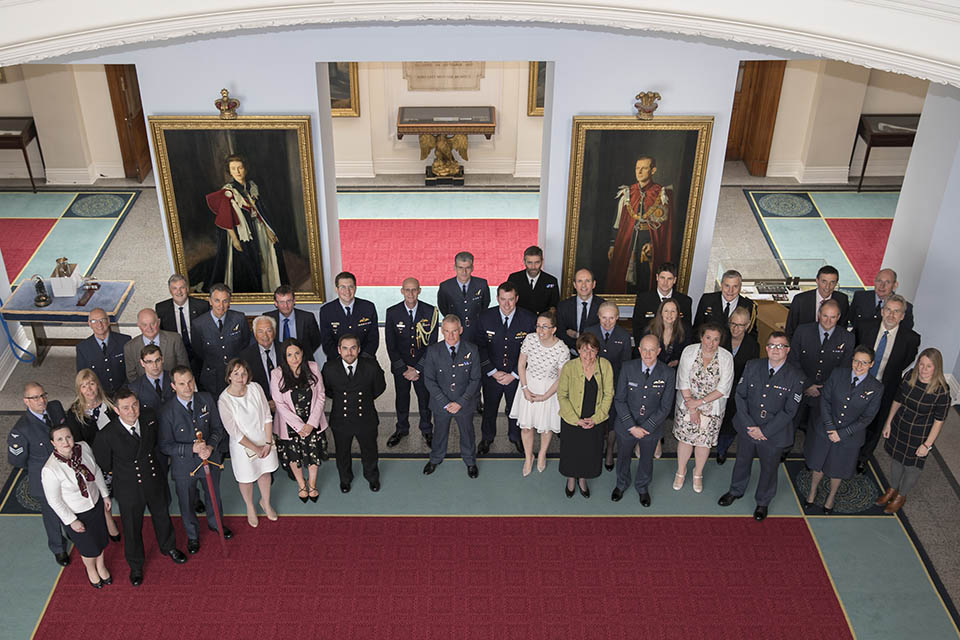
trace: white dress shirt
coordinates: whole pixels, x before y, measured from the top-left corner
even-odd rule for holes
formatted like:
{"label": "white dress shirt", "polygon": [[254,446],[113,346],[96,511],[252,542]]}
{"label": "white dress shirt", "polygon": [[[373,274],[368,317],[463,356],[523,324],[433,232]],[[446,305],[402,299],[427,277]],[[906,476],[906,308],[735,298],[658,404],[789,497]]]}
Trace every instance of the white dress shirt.
{"label": "white dress shirt", "polygon": [[95,479],[86,483],[88,496],[84,497],[80,491],[75,472],[68,464],[60,461],[52,453],[41,470],[41,480],[47,502],[64,524],[68,526],[77,519],[77,514],[93,509],[101,495],[107,495],[108,490],[101,470],[97,465],[89,445],[85,442],[80,442],[82,463],[94,474]]}

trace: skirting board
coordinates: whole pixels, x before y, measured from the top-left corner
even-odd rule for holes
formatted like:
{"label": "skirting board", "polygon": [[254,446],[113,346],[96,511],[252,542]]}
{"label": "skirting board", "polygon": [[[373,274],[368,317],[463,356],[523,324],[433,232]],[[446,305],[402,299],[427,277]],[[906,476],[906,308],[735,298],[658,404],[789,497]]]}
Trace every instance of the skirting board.
{"label": "skirting board", "polygon": [[514,177],[521,178],[540,178],[541,174],[541,161],[521,161],[517,160],[515,164]]}
{"label": "skirting board", "polygon": [[768,164],[767,177],[787,177],[792,178],[803,184],[846,184],[848,180],[849,168],[845,166],[806,167],[801,162],[772,162]]}
{"label": "skirting board", "polygon": [[47,168],[46,180],[47,184],[88,185],[94,184],[97,179],[97,175],[95,165],[91,165],[85,169],[67,169]]}
{"label": "skirting board", "polygon": [[372,161],[336,161],[335,166],[336,178],[375,178],[376,174],[374,170],[374,166]]}

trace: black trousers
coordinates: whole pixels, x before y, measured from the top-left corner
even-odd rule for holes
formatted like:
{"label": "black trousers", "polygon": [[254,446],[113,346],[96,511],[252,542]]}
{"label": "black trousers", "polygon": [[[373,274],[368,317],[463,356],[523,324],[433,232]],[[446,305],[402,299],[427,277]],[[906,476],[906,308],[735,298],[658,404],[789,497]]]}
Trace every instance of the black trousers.
{"label": "black trousers", "polygon": [[484,375],[482,379],[482,386],[484,409],[481,425],[481,440],[491,442],[495,439],[497,428],[497,414],[501,397],[505,398],[505,406],[504,413],[508,419],[508,437],[511,442],[517,443],[521,441],[520,431],[516,420],[508,418],[519,386],[519,380],[515,380],[509,385],[503,386],[492,377]]}
{"label": "black trousers", "polygon": [[377,425],[358,425],[342,422],[338,424],[331,424],[334,438],[336,462],[341,483],[351,483],[353,479],[351,448],[355,437],[359,445],[364,478],[371,482],[379,479],[377,433]]}
{"label": "black trousers", "polygon": [[63,534],[62,523],[59,517],[48,504],[45,496],[39,496],[31,495],[31,497],[41,503],[41,514],[49,549],[54,554],[66,552],[66,540]]}
{"label": "black trousers", "polygon": [[175,536],[167,505],[168,491],[158,490],[147,494],[142,493],[139,499],[132,502],[118,500],[122,525],[124,553],[127,562],[132,570],[142,571],[144,560],[144,549],[142,535],[142,528],[145,508],[149,508],[154,532],[161,552],[165,554],[175,548]]}
{"label": "black trousers", "polygon": [[883,402],[879,411],[872,422],[868,426],[866,430],[864,443],[861,448],[858,457],[858,463],[865,463],[873,453],[881,437],[883,426],[885,422],[892,404],[892,400]]}
{"label": "black trousers", "polygon": [[638,493],[645,493],[652,479],[653,469],[653,456],[664,430],[660,429],[638,440],[633,434],[616,431],[617,441],[617,458],[616,462],[617,488],[623,491],[629,487],[631,479],[631,462],[634,449],[638,443],[640,448],[635,485]]}
{"label": "black trousers", "polygon": [[426,388],[424,379],[422,375],[414,382],[409,381],[400,374],[394,374],[396,394],[395,406],[397,415],[396,431],[400,433],[409,433],[410,427],[409,417],[410,403],[410,391],[411,385],[417,395],[419,415],[419,428],[423,434],[431,434],[433,430],[432,419],[432,413],[429,406],[429,394]]}
{"label": "black trousers", "polygon": [[766,441],[755,440],[748,435],[744,434],[739,438],[737,455],[733,470],[729,492],[735,496],[743,496],[750,481],[753,459],[757,457],[760,463],[760,474],[757,488],[755,493],[756,505],[761,506],[768,506],[777,492],[777,483],[780,464],[780,456],[783,449]]}

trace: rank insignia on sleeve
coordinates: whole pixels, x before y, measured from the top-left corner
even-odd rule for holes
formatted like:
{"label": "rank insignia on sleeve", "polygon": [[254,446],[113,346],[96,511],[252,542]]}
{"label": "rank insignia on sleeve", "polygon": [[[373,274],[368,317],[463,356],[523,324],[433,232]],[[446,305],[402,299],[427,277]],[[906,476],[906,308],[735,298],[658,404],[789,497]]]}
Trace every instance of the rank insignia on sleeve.
{"label": "rank insignia on sleeve", "polygon": [[8,447],[9,451],[13,455],[18,456],[22,454],[25,450],[18,444],[13,444]]}

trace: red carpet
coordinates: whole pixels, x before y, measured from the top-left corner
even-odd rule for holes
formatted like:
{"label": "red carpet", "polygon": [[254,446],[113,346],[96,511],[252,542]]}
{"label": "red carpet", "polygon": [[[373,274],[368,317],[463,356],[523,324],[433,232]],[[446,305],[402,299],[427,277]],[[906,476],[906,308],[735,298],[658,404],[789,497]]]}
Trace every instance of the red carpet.
{"label": "red carpet", "polygon": [[[58,219],[32,219],[12,218],[10,219],[0,219],[0,248],[9,281],[13,284],[15,278],[27,264],[50,230]],[[40,275],[48,278],[53,269],[52,264],[49,272]],[[23,274],[27,277],[35,274]]]}
{"label": "red carpet", "polygon": [[222,559],[216,538],[201,525],[203,548],[182,567],[158,555],[149,522],[144,526],[148,562],[142,587],[130,586],[120,545],[111,544],[106,562],[114,574],[114,585],[91,590],[76,552],[56,587],[34,638],[59,640],[67,636],[103,640],[137,638],[336,638],[471,639],[514,638],[682,638],[741,639],[851,638],[848,626],[805,522],[800,518],[771,518],[759,525],[748,517],[687,518],[291,517],[250,530],[242,518],[227,518],[237,535],[228,543],[230,558]]}
{"label": "red carpet", "polygon": [[883,252],[877,251],[877,247],[886,247],[893,219],[870,218],[866,219],[840,219],[824,218],[832,232],[865,286],[872,287],[877,273],[881,267]]}
{"label": "red carpet", "polygon": [[537,243],[537,219],[418,219],[414,220],[340,220],[342,268],[355,274],[361,286],[399,286],[404,277],[418,277],[422,286],[438,285],[442,281],[454,276],[454,255],[461,250],[473,253],[475,260],[475,274],[486,279],[491,286],[498,286],[511,272],[522,269],[522,256],[524,249]]}

